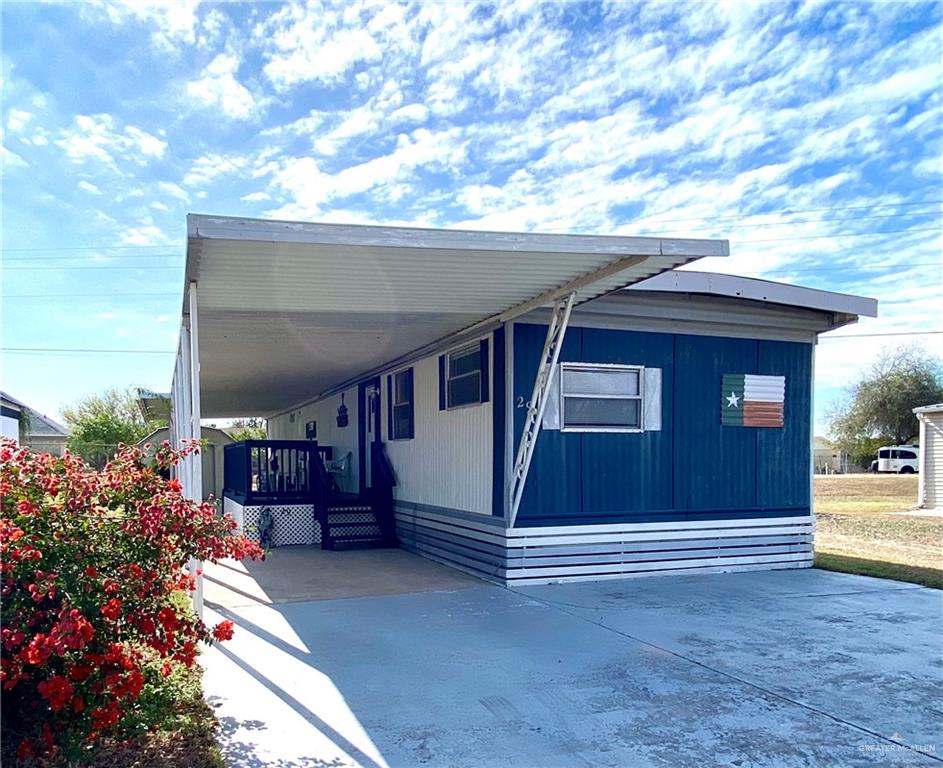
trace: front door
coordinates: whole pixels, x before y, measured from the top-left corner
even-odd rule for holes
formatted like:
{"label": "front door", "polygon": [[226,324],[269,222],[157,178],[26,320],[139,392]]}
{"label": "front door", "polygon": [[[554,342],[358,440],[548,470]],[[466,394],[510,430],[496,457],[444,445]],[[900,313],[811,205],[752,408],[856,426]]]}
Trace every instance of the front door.
{"label": "front door", "polygon": [[381,409],[380,384],[379,379],[375,379],[361,386],[361,406],[363,415],[360,445],[361,465],[361,488],[366,489],[372,487],[372,443],[380,443]]}

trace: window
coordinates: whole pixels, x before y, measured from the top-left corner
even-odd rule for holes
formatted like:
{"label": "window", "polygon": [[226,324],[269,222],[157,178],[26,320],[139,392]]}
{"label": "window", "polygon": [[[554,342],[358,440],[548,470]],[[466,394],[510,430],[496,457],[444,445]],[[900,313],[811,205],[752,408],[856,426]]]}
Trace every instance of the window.
{"label": "window", "polygon": [[636,366],[562,363],[560,367],[561,383],[560,392],[561,400],[562,428],[566,431],[588,431],[633,432],[643,430],[643,368]]}
{"label": "window", "polygon": [[447,379],[446,383],[447,403],[448,409],[482,402],[482,346],[476,342],[473,346],[464,347],[447,355]]}
{"label": "window", "polygon": [[887,459],[891,458],[891,451],[888,449],[881,449],[879,452],[879,459]]}
{"label": "window", "polygon": [[907,460],[914,460],[918,458],[917,454],[915,452],[906,450],[900,450],[900,458]]}
{"label": "window", "polygon": [[413,369],[409,368],[392,375],[389,379],[390,411],[389,430],[391,440],[410,439],[414,437],[413,375]]}

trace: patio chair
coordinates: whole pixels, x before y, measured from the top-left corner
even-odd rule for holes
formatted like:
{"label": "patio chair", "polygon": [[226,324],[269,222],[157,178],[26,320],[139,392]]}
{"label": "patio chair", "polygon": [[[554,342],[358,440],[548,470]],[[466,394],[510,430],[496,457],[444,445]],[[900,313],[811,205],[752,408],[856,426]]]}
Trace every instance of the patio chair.
{"label": "patio chair", "polygon": [[338,459],[326,462],[325,465],[331,484],[331,490],[335,492],[341,492],[345,489],[347,480],[350,472],[350,468],[353,452],[349,451]]}

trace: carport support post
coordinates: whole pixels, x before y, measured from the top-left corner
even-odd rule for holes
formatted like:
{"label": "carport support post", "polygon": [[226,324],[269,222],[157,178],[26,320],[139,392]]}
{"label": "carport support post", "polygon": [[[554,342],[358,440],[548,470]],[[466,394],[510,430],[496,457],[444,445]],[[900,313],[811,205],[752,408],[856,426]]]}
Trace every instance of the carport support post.
{"label": "carport support post", "polygon": [[[201,440],[200,375],[198,322],[197,317],[197,282],[192,280],[189,284],[189,336],[190,410],[190,439]],[[193,501],[203,502],[202,471],[202,453],[190,455],[190,496]],[[195,580],[195,589],[192,596],[194,609],[201,621],[203,617],[203,589],[202,562],[191,558],[189,566],[190,574]]]}
{"label": "carport support post", "polygon": [[546,405],[554,370],[558,360],[572,308],[576,295],[576,291],[556,300],[549,322],[545,342],[535,377],[534,389],[528,405],[527,413],[511,477],[511,501],[509,527],[514,527]]}

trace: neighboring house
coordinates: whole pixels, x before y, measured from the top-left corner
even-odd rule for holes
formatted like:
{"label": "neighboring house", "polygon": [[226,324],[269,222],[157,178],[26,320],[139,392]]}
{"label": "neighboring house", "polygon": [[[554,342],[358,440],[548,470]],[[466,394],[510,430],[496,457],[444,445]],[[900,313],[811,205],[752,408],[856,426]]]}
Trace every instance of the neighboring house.
{"label": "neighboring house", "polygon": [[2,436],[19,443],[20,439],[20,425],[23,418],[23,413],[25,406],[19,401],[9,396],[4,393],[0,392],[0,423],[2,423]]}
{"label": "neighboring house", "polygon": [[[670,270],[704,256],[726,256],[726,241],[494,233],[311,224],[190,216],[183,326],[173,388],[176,439],[187,438],[199,417],[266,416],[271,443],[231,448],[224,505],[240,519],[258,519],[258,505],[267,504],[275,515],[275,543],[334,542],[330,510],[346,511],[350,525],[392,475],[396,530],[401,547],[505,583],[532,583],[653,573],[806,567],[813,561],[810,487],[813,360],[817,335],[876,313],[874,300],[729,275]],[[313,515],[306,470],[315,451],[352,457],[346,509],[337,493]]]}
{"label": "neighboring house", "polygon": [[820,436],[815,436],[813,443],[813,468],[815,473],[826,474],[845,473],[849,471],[849,456],[831,443],[828,439]]}
{"label": "neighboring house", "polygon": [[[201,430],[201,439],[207,442],[200,449],[202,460],[202,499],[209,499],[211,495],[217,500],[223,498],[224,458],[224,450],[225,446],[233,443],[233,438],[224,430],[213,427],[203,426]],[[137,445],[142,448],[146,445],[150,445],[152,451],[162,443],[171,439],[170,427],[163,427],[155,430],[140,440]]]}
{"label": "neighboring house", "polygon": [[[58,456],[63,456],[69,434],[69,429],[54,420],[30,408],[23,403],[4,393],[0,393],[3,412],[3,435],[17,439],[19,443],[35,452],[48,453]],[[14,420],[17,424],[14,435]]]}
{"label": "neighboring house", "polygon": [[931,509],[943,508],[943,403],[920,407],[913,410],[919,421],[919,475],[918,506]]}

